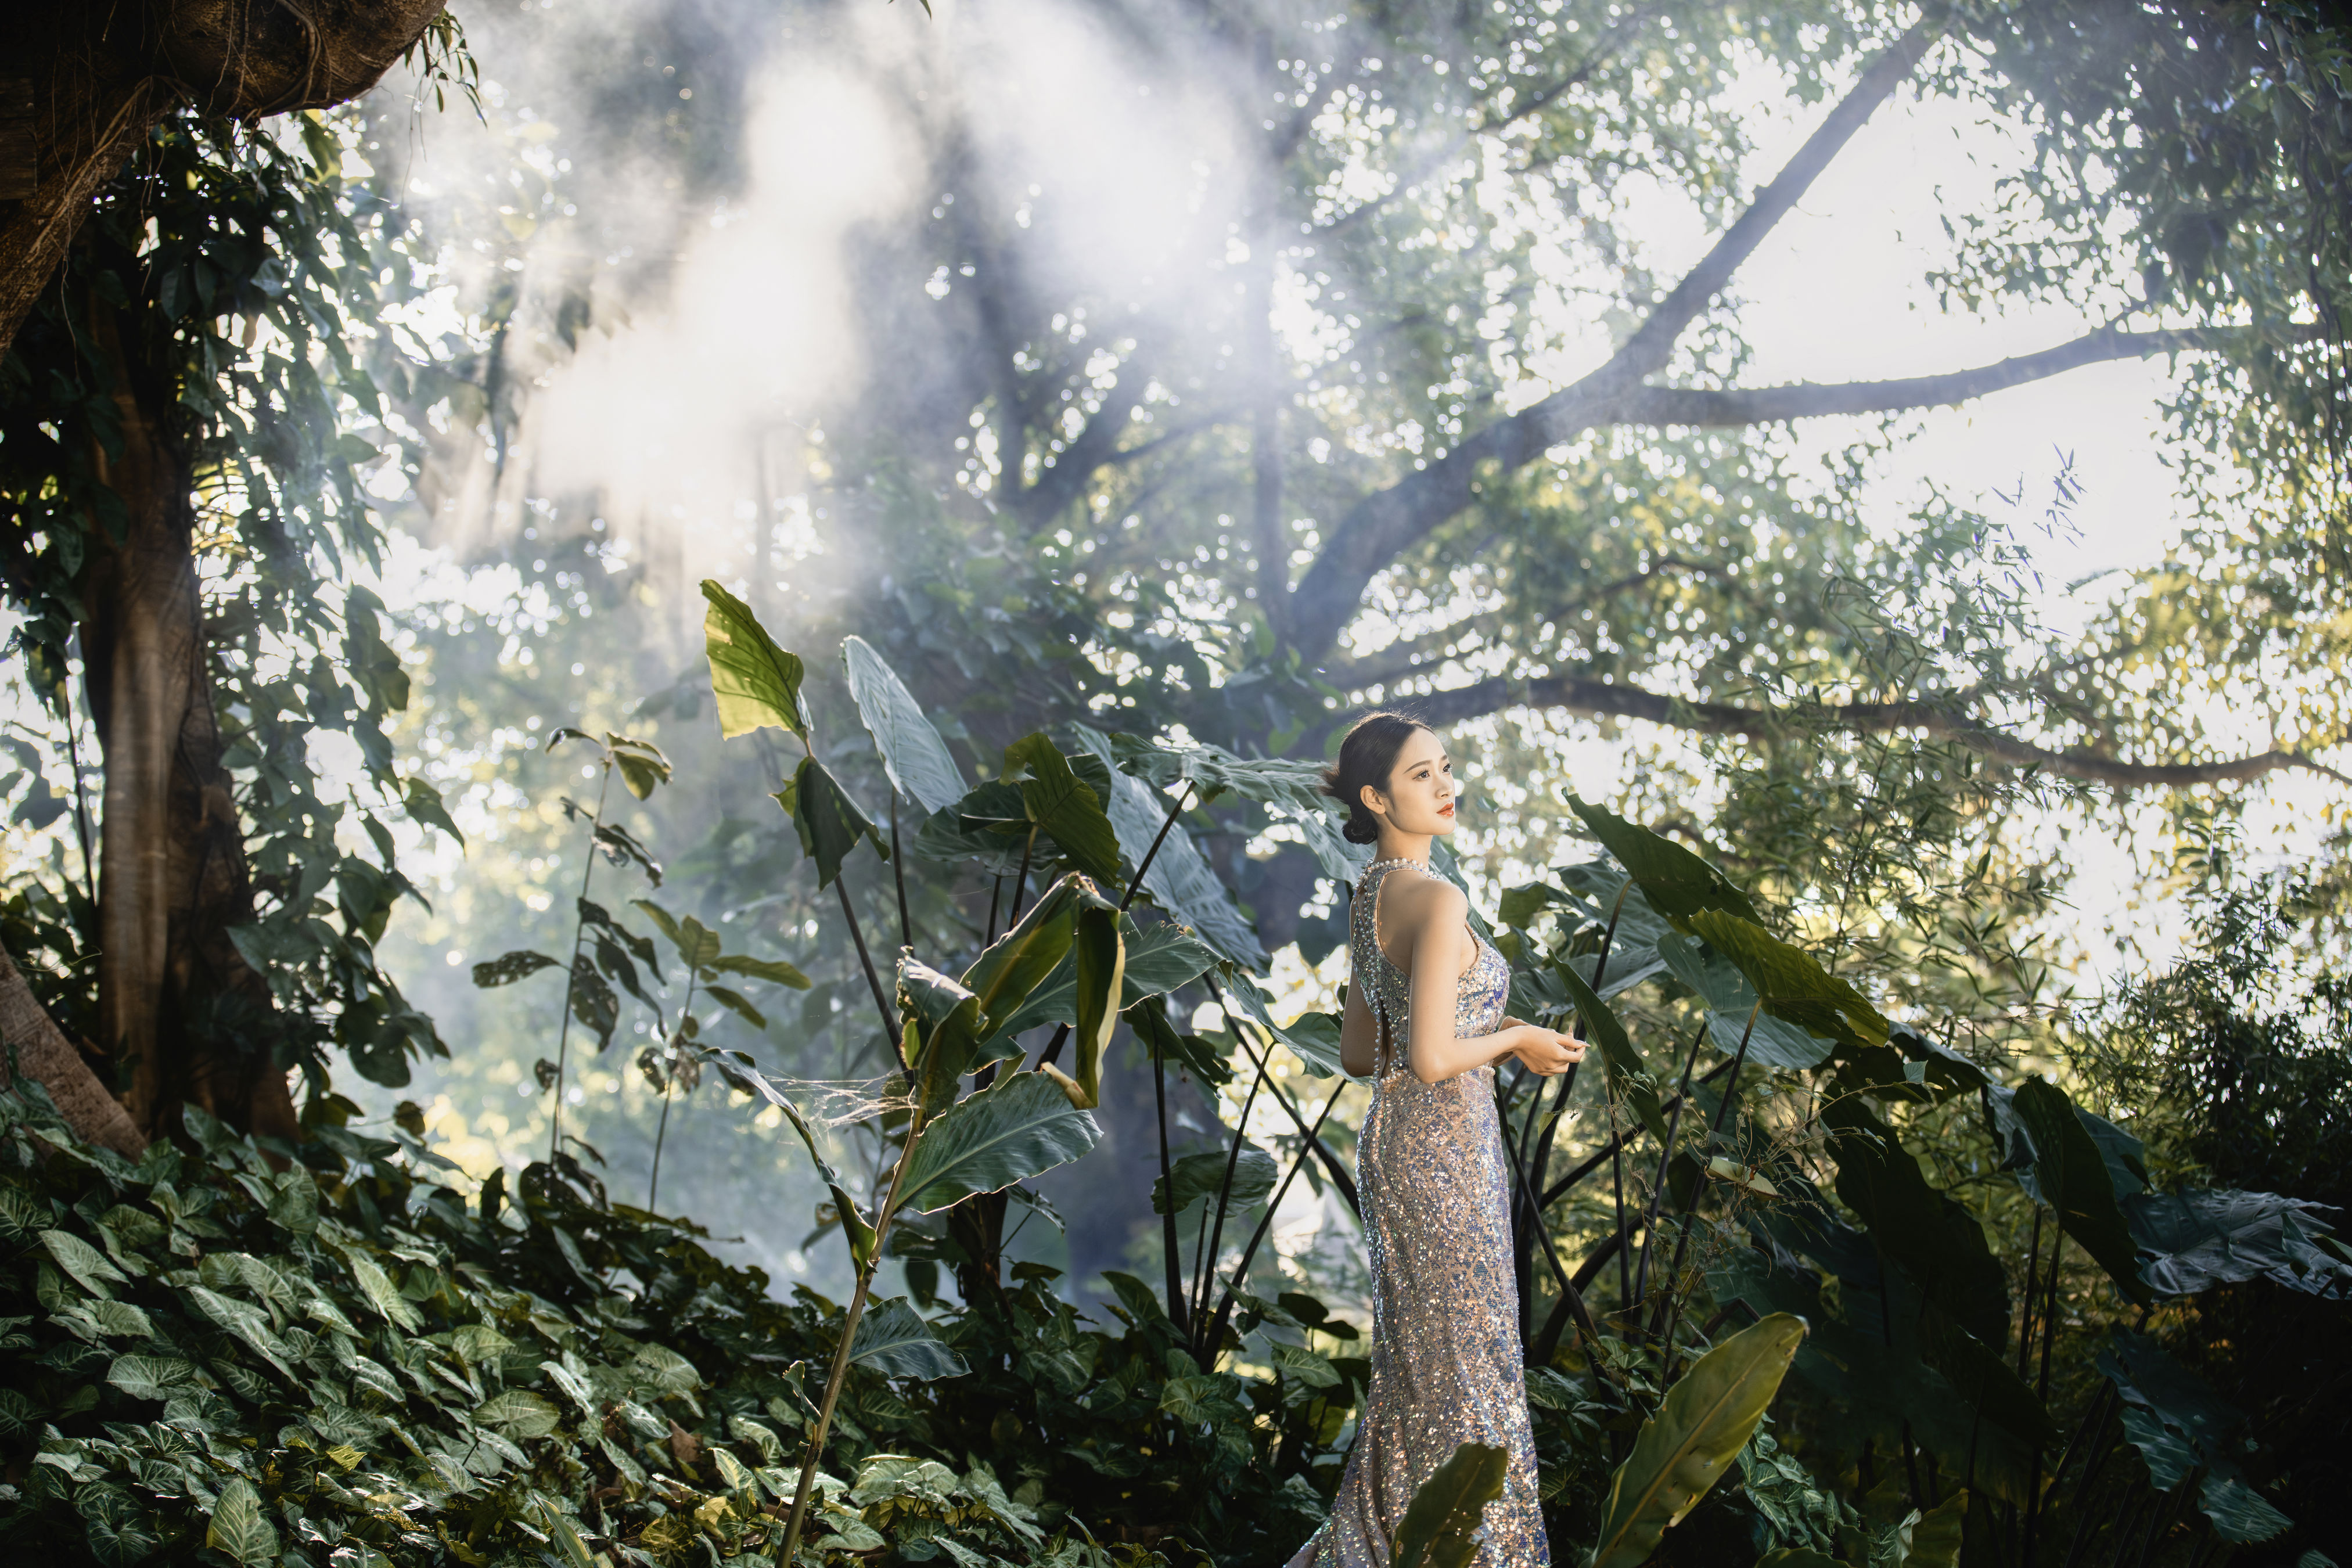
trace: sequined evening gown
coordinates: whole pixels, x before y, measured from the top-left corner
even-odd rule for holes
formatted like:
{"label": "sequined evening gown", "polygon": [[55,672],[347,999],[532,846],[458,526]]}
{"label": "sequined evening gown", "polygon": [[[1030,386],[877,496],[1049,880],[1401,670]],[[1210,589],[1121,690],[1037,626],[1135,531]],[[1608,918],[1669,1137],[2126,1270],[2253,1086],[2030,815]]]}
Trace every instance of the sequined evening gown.
{"label": "sequined evening gown", "polygon": [[[1428,1085],[1408,1068],[1410,983],[1379,947],[1375,914],[1380,889],[1389,872],[1414,862],[1389,861],[1368,868],[1350,908],[1352,977],[1374,1015],[1378,1036],[1373,1100],[1359,1139],[1359,1193],[1374,1295],[1369,1399],[1328,1520],[1292,1560],[1290,1568],[1369,1568],[1388,1563],[1390,1539],[1419,1485],[1465,1440],[1505,1447],[1511,1456],[1502,1496],[1487,1506],[1476,1568],[1528,1568],[1549,1563],[1528,1410],[1509,1239],[1509,1186],[1489,1065]],[[1455,1034],[1467,1038],[1494,1032],[1504,1016],[1510,974],[1502,956],[1484,942],[1457,986]]]}

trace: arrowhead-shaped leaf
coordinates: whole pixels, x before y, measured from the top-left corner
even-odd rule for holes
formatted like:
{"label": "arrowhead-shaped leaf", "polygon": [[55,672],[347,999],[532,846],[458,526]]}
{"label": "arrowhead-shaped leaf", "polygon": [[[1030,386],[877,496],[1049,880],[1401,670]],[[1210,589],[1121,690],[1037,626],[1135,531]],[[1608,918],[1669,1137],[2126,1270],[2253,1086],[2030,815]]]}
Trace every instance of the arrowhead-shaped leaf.
{"label": "arrowhead-shaped leaf", "polygon": [[970,1370],[961,1357],[940,1339],[904,1297],[893,1297],[873,1303],[863,1315],[852,1342],[851,1362],[871,1366],[888,1374],[927,1380],[962,1375]]}
{"label": "arrowhead-shaped leaf", "polygon": [[1980,1224],[1963,1204],[1928,1184],[1916,1160],[1857,1096],[1833,1100],[1821,1118],[1832,1132],[1828,1150],[1839,1167],[1835,1192],[1863,1220],[1878,1245],[1909,1272],[1932,1300],[1979,1340],[1990,1346],[2006,1342],[2011,1320],[2006,1275],[1989,1247]]}
{"label": "arrowhead-shaped leaf", "polygon": [[773,796],[792,818],[803,852],[818,866],[820,889],[830,887],[861,838],[871,840],[878,855],[887,853],[877,826],[849,796],[829,771],[812,755],[803,759],[790,782]]}
{"label": "arrowhead-shaped leaf", "polygon": [[918,1212],[936,1212],[977,1193],[993,1192],[1082,1156],[1100,1140],[1100,1130],[1091,1116],[1074,1106],[1058,1083],[1044,1074],[1018,1071],[970,1096],[926,1126],[906,1157],[910,1163],[901,1186],[901,1206]]}
{"label": "arrowhead-shaped leaf", "polygon": [[1417,1488],[1391,1543],[1391,1568],[1465,1568],[1477,1556],[1486,1506],[1501,1495],[1510,1458],[1506,1447],[1465,1442]]}
{"label": "arrowhead-shaped leaf", "polygon": [[954,805],[969,790],[960,769],[921,707],[881,655],[861,637],[845,637],[841,652],[846,683],[865,725],[875,741],[893,788],[920,803],[927,815]]}
{"label": "arrowhead-shaped leaf", "polygon": [[1076,777],[1067,760],[1044,733],[1034,733],[1004,748],[1005,778],[1018,783],[1028,820],[1052,837],[1073,865],[1099,882],[1115,887],[1121,883],[1120,852],[1115,830],[1096,791]]}
{"label": "arrowhead-shaped leaf", "polygon": [[1632,1453],[1612,1478],[1598,1542],[1586,1568],[1635,1568],[1655,1551],[1664,1531],[1688,1513],[1748,1441],[1775,1394],[1807,1331],[1802,1319],[1777,1312],[1727,1339],[1706,1353],[1668,1391],[1655,1415],[1643,1423]]}
{"label": "arrowhead-shaped leaf", "polygon": [[1753,923],[1758,916],[1747,898],[1705,858],[1678,844],[1572,795],[1568,804],[1640,886],[1653,909],[1673,924],[1687,931],[1692,917],[1703,910],[1723,910]]}

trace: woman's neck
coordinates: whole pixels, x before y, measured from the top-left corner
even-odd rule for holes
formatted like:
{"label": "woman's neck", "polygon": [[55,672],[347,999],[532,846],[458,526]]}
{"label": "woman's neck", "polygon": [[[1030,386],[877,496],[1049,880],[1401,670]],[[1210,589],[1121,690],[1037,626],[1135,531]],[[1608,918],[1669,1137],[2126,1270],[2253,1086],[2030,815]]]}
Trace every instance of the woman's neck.
{"label": "woman's neck", "polygon": [[1426,865],[1430,862],[1433,835],[1410,835],[1384,828],[1379,834],[1376,845],[1376,858],[1382,861],[1402,859]]}

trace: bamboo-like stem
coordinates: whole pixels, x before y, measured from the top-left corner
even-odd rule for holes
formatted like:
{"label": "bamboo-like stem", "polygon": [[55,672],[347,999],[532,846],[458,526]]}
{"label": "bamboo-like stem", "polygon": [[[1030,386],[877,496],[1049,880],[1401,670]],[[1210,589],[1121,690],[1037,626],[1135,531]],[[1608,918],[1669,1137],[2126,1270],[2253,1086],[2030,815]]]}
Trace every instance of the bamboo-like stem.
{"label": "bamboo-like stem", "polygon": [[581,889],[575,906],[575,934],[571,963],[568,969],[559,1028],[559,1050],[551,1122],[550,1162],[555,1160],[562,1135],[563,1100],[568,1065],[568,1037],[578,971],[584,942],[585,919],[579,907],[587,899],[597,855],[596,833],[608,794],[614,763],[607,752],[595,812],[592,818]]}
{"label": "bamboo-like stem", "polygon": [[913,947],[910,915],[904,872],[904,857],[900,844],[898,794],[894,788],[890,795],[890,831],[891,858],[896,887],[898,906],[901,923],[902,947]]}
{"label": "bamboo-like stem", "polygon": [[898,1019],[887,998],[866,945],[847,889],[845,876],[836,875],[834,884],[853,940],[854,945],[893,1054],[908,1083],[913,1081],[913,1066],[907,1060]]}
{"label": "bamboo-like stem", "polygon": [[[1355,1183],[1338,1158],[1309,1129],[1307,1121],[1288,1095],[1276,1084],[1273,1086],[1273,1099],[1283,1107],[1308,1143],[1352,1213],[1360,1218],[1360,1199]],[[1213,981],[1206,981],[1209,990],[1244,1053],[1261,1071],[1264,1068],[1247,1036],[1226,1006]]]}
{"label": "bamboo-like stem", "polygon": [[1662,1149],[1658,1167],[1643,1218],[1643,1238],[1640,1263],[1634,1277],[1634,1302],[1645,1299],[1651,1258],[1655,1239],[1655,1219],[1670,1173],[1670,1163],[1678,1131],[1683,1108],[1689,1096],[1696,1052],[1705,1037],[1707,1025],[1703,1021],[1692,1040],[1681,1078],[1680,1088],[1668,1112],[1665,1142]]}
{"label": "bamboo-like stem", "polygon": [[1137,869],[1118,906],[1118,912],[1124,914],[1133,901],[1159,852],[1183,810],[1189,804],[1194,792],[1194,785],[1188,781],[1185,789],[1167,814],[1160,829]]}
{"label": "bamboo-like stem", "polygon": [[1150,1042],[1152,1060],[1159,1158],[1162,1190],[1170,1201],[1163,1215],[1163,1247],[1169,1316],[1177,1331],[1190,1340],[1187,1306],[1182,1287],[1179,1236],[1172,1200],[1174,1192],[1167,1127],[1164,1056],[1156,1039]]}
{"label": "bamboo-like stem", "polygon": [[[1730,1078],[1710,1128],[1710,1140],[1718,1135],[1735,1100],[1740,1075],[1761,1003],[1751,1013],[1732,1061]],[[1664,1302],[1662,1382],[1671,1378],[1676,1360],[1673,1337],[1681,1304],[1681,1293],[1670,1289]],[[1679,1281],[1693,1229],[1689,1209],[1684,1209],[1669,1268],[1670,1278]],[[1692,1198],[1694,1208],[1700,1194],[1695,1192]]]}
{"label": "bamboo-like stem", "polygon": [[1024,852],[1016,878],[1012,905],[1007,919],[1008,930],[1019,923],[1025,889],[1026,878],[1029,872],[1034,846],[1039,829],[1033,826],[1024,843]]}
{"label": "bamboo-like stem", "polygon": [[[1212,1356],[1230,1315],[1256,1250],[1269,1231],[1278,1207],[1312,1150],[1311,1139],[1304,1141],[1287,1173],[1268,1201],[1265,1213],[1244,1249],[1210,1325],[1207,1339]],[[1318,1131],[1349,1083],[1344,1078],[1330,1096],[1312,1125]]]}
{"label": "bamboo-like stem", "polygon": [[2037,1201],[2034,1208],[2025,1285],[2020,1307],[2020,1335],[2015,1371],[2021,1381],[2027,1374],[2032,1339],[2034,1297],[2040,1265],[2039,1247],[2042,1219],[2042,1205]]}
{"label": "bamboo-like stem", "polygon": [[[1213,1279],[1214,1261],[1222,1243],[1222,1229],[1229,1205],[1232,1185],[1249,1117],[1258,1089],[1265,1082],[1266,1073],[1262,1069],[1253,1079],[1234,1131],[1223,1180],[1217,1197],[1215,1219],[1210,1229],[1205,1261],[1196,1255],[1195,1303],[1192,1310],[1193,1321],[1198,1324],[1209,1307],[1207,1298]],[[1198,1353],[1213,1353],[1214,1346],[1198,1346]]]}
{"label": "bamboo-like stem", "polygon": [[[1627,1135],[1620,1132],[1542,1194],[1542,1203],[1548,1207],[1608,1161]],[[1730,1070],[1734,1065],[1733,1060],[1726,1059],[1695,1080],[1701,1085],[1709,1084]],[[1669,1102],[1668,1109],[1679,1101]]]}
{"label": "bamboo-like stem", "polygon": [[[1633,1307],[1630,1258],[1627,1248],[1627,1228],[1623,1178],[1622,1137],[1613,1141],[1611,1160],[1615,1237],[1620,1289],[1619,1311],[1630,1311]],[[1605,1100],[1613,1130],[1617,1118],[1617,1103],[1613,1089],[1605,1080]]]}
{"label": "bamboo-like stem", "polygon": [[807,1502],[830,1423],[845,1378],[856,1330],[869,1296],[872,1279],[879,1266],[888,1231],[894,1220],[901,1184],[925,1121],[920,1103],[914,1108],[908,1136],[875,1226],[875,1242],[871,1258],[859,1272],[799,1479],[783,1541],[777,1558],[779,1568],[791,1568],[806,1515]]}
{"label": "bamboo-like stem", "polygon": [[[2041,1323],[2042,1348],[2036,1396],[2047,1406],[2052,1352],[2056,1331],[2056,1300],[2064,1239],[2063,1229],[2055,1229]],[[2042,1475],[2043,1453],[2038,1437],[2034,1448],[2032,1481],[2024,1521],[2021,1549],[2022,1561],[2032,1563],[2042,1502]]]}

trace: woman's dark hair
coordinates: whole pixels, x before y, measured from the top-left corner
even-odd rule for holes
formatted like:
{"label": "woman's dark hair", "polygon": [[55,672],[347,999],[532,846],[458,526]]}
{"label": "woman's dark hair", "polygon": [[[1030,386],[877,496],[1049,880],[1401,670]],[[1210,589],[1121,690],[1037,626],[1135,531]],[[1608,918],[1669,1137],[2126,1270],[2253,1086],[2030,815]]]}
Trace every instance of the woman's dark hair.
{"label": "woman's dark hair", "polygon": [[1410,736],[1431,727],[1407,715],[1383,711],[1366,715],[1351,728],[1341,746],[1337,763],[1323,771],[1323,793],[1349,807],[1349,816],[1341,832],[1349,842],[1368,845],[1377,842],[1379,820],[1362,803],[1361,791],[1366,784],[1385,793],[1399,753]]}

